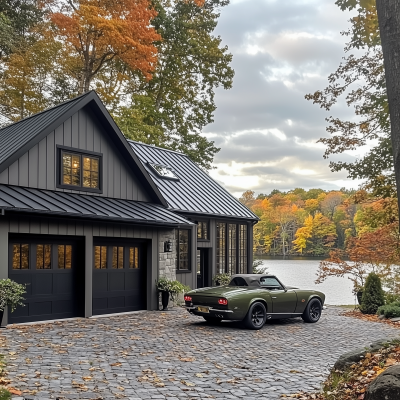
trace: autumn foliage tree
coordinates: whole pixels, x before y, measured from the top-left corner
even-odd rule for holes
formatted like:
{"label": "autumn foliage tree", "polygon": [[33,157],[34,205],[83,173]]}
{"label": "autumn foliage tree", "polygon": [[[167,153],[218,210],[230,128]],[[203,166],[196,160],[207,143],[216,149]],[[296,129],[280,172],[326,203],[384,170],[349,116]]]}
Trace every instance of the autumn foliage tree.
{"label": "autumn foliage tree", "polygon": [[138,71],[147,79],[151,78],[157,59],[157,50],[153,42],[161,40],[160,36],[151,25],[151,21],[156,15],[155,10],[150,8],[149,0],[124,0],[120,1],[106,0],[69,0],[61,7],[60,11],[51,13],[50,18],[54,25],[58,36],[64,41],[64,49],[66,69],[78,83],[78,93],[83,93],[90,90],[92,82],[105,66],[113,61],[121,61],[133,70]]}

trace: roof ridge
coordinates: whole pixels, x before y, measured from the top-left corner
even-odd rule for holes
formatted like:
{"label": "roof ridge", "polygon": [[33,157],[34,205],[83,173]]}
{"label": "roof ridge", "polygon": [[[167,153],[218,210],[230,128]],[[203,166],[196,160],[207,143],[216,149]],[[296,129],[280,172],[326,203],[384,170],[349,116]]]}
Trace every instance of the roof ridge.
{"label": "roof ridge", "polygon": [[144,143],[139,141],[135,141],[130,139],[126,139],[128,142],[129,143],[139,144],[140,145],[152,148],[156,148],[157,149],[162,150],[176,154],[189,158],[187,154],[174,150],[168,149],[161,147],[149,144]]}
{"label": "roof ridge", "polygon": [[13,125],[16,125],[22,122],[26,121],[30,119],[38,116],[52,110],[65,105],[71,102],[74,102],[86,96],[92,92],[94,91],[92,90],[90,91],[85,93],[72,99],[68,100],[67,100],[52,107],[46,109],[17,121],[4,126],[0,129],[0,132],[4,129],[8,128]]}

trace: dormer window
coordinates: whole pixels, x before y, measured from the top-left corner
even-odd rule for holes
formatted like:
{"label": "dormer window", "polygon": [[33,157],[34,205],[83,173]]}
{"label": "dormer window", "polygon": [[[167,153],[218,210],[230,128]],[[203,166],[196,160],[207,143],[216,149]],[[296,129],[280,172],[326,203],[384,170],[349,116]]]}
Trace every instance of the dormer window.
{"label": "dormer window", "polygon": [[101,188],[101,154],[91,154],[81,153],[74,150],[64,149],[60,149],[60,173],[59,186],[63,188],[99,192]]}
{"label": "dormer window", "polygon": [[152,163],[148,163],[149,165],[156,174],[157,176],[165,179],[178,180],[180,179],[178,177],[170,167],[164,165]]}

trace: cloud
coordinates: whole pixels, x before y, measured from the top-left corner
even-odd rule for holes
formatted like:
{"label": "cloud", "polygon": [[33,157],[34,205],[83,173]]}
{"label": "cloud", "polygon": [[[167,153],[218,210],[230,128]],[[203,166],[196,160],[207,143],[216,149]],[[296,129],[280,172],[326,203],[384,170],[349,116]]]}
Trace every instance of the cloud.
{"label": "cloud", "polygon": [[[235,0],[222,11],[216,32],[233,54],[233,66],[235,73],[233,88],[229,91],[217,90],[216,97],[217,110],[215,114],[214,123],[206,127],[205,134],[221,148],[214,161],[215,168],[210,174],[237,195],[248,189],[266,193],[275,188],[286,190],[301,186],[306,188],[319,187],[335,189],[342,186],[357,187],[359,182],[348,181],[345,172],[333,173],[329,171],[329,160],[323,159],[324,147],[316,142],[327,133],[325,119],[329,114],[304,99],[305,94],[324,88],[327,83],[327,76],[337,68],[341,60],[346,39],[339,33],[348,28],[349,14],[344,13],[330,0]],[[344,102],[335,106],[334,115],[344,118],[352,118],[352,112]],[[354,161],[354,154],[344,154],[339,160]]]}

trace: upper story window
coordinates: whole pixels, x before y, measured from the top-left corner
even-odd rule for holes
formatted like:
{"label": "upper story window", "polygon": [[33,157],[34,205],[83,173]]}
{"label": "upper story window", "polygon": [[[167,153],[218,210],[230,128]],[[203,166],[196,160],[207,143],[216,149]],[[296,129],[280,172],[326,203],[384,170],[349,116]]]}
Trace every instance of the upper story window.
{"label": "upper story window", "polygon": [[179,180],[178,176],[176,175],[170,167],[164,165],[152,163],[148,163],[149,165],[152,169],[158,176],[162,178],[175,180]]}
{"label": "upper story window", "polygon": [[208,240],[208,223],[203,221],[199,221],[197,224],[197,235],[198,239]]}
{"label": "upper story window", "polygon": [[60,186],[66,188],[94,191],[100,191],[101,187],[101,155],[80,153],[66,149],[62,149],[60,153],[61,154],[60,161],[61,166],[60,171]]}

